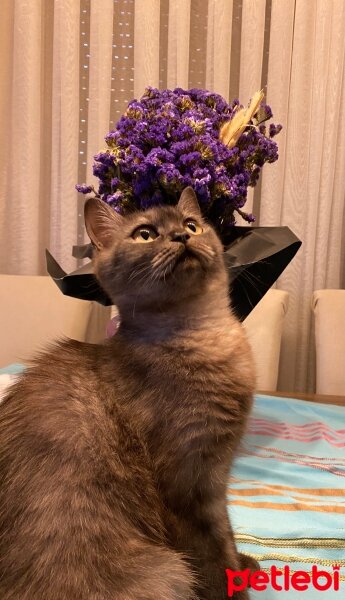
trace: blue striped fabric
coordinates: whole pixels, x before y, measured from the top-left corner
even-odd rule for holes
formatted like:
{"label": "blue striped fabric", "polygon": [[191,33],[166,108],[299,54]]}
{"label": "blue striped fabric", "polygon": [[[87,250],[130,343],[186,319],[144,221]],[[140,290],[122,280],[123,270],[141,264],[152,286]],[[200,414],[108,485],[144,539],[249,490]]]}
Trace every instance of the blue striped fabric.
{"label": "blue striped fabric", "polygon": [[[285,598],[294,599],[302,594],[304,599],[313,600],[320,598],[345,598],[345,407],[319,404],[298,400],[257,395],[247,433],[243,441],[241,451],[233,466],[231,480],[229,484],[229,511],[239,549],[258,559],[263,570],[268,570],[273,565],[280,569],[287,564],[292,572],[303,570],[310,573],[313,565],[334,575],[333,566],[340,566],[340,591],[335,591],[332,586],[328,591],[319,591],[310,585],[307,591],[275,591],[268,584],[267,591],[251,591],[251,598],[266,600]],[[320,584],[325,584],[327,580],[319,578]]]}
{"label": "blue striped fabric", "polygon": [[0,368],[0,375],[6,374],[7,375],[11,375],[18,374],[24,371],[26,367],[22,364],[17,363],[13,363],[11,364],[6,366],[2,368]]}

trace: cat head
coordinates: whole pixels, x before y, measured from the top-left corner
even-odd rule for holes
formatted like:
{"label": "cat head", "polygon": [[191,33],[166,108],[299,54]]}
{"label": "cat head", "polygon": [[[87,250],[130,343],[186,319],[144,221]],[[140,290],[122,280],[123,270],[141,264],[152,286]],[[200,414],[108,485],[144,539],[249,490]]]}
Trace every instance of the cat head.
{"label": "cat head", "polygon": [[145,211],[137,211],[124,216],[117,213],[102,200],[95,198],[89,199],[85,205],[85,222],[87,231],[94,247],[94,269],[97,279],[116,305],[120,307],[133,304],[138,308],[142,306],[153,308],[184,301],[193,296],[204,293],[209,285],[221,280],[226,285],[227,278],[223,261],[223,247],[213,228],[203,220],[194,190],[190,187],[183,190],[177,206],[163,206],[151,208]]}

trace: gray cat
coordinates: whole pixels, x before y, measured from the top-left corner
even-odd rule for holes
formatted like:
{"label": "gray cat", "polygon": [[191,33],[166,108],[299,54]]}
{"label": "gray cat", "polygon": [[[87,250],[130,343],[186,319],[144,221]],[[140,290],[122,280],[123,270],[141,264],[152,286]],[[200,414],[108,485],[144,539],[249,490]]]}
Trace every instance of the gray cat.
{"label": "gray cat", "polygon": [[[8,394],[0,408],[0,599],[5,600],[219,600],[227,598],[225,569],[256,568],[251,561],[237,552],[227,516],[226,491],[230,465],[242,436],[252,402],[254,374],[249,348],[241,326],[229,308],[227,273],[223,261],[223,247],[211,226],[203,221],[193,190],[186,188],[176,207],[161,207],[121,216],[99,199],[89,199],[85,209],[86,228],[95,248],[95,273],[101,285],[118,307],[122,323],[116,336],[99,347],[70,340],[57,343],[38,358]],[[247,590],[232,596],[238,600],[247,600]]]}

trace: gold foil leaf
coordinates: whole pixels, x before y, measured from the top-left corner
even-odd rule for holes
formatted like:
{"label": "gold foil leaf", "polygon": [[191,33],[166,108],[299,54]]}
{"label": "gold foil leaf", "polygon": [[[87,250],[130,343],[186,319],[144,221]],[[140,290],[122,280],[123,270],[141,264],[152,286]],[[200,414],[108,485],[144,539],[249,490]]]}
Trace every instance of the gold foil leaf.
{"label": "gold foil leaf", "polygon": [[234,147],[237,141],[242,134],[253,117],[258,111],[264,95],[262,90],[254,94],[247,108],[239,108],[232,119],[221,126],[219,136],[221,141],[230,148]]}

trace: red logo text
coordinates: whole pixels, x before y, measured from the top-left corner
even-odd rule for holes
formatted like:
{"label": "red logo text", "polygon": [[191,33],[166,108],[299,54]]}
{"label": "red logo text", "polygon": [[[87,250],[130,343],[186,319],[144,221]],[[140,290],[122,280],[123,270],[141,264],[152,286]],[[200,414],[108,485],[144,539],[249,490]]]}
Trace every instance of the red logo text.
{"label": "red logo text", "polygon": [[339,592],[339,566],[333,566],[333,573],[318,569],[317,565],[313,565],[311,569],[311,573],[301,570],[291,573],[289,566],[285,566],[279,569],[275,566],[271,566],[268,572],[261,571],[251,572],[249,568],[242,571],[234,571],[226,568],[228,596],[231,598],[235,592],[244,590],[249,587],[257,591],[265,591],[269,585],[276,591],[288,591],[292,589],[298,591],[305,591],[311,586],[320,591],[325,591],[331,589]]}

